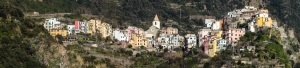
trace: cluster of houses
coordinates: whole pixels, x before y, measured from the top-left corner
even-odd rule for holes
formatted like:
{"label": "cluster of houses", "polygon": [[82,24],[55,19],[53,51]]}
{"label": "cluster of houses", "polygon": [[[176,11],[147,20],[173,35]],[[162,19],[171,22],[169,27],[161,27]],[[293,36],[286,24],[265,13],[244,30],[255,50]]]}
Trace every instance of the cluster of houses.
{"label": "cluster of houses", "polygon": [[[267,9],[258,9],[252,6],[245,6],[245,7],[241,9],[237,9],[228,13],[224,18],[220,20],[210,19],[205,19],[205,27],[199,30],[198,33],[198,38],[200,47],[203,47],[203,51],[209,56],[212,57],[216,55],[218,51],[228,48],[229,46],[232,47],[236,45],[240,40],[240,36],[241,38],[247,31],[252,32],[256,32],[264,28],[278,28],[277,23],[276,21],[272,21],[272,18],[270,17]],[[238,28],[238,24],[247,24],[248,26],[248,28]],[[247,50],[251,50],[256,49],[252,47],[254,46],[249,46],[244,48],[251,48]],[[245,49],[241,49],[239,50],[243,50]]]}
{"label": "cluster of houses", "polygon": [[[102,37],[109,37],[117,40],[122,43],[121,45],[125,46],[130,45],[134,48],[138,48],[142,47],[149,48],[157,48],[161,47],[166,48],[172,50],[172,49],[181,47],[186,49],[190,48],[201,47],[206,54],[211,57],[215,56],[218,51],[225,49],[229,46],[235,45],[246,32],[247,31],[256,32],[261,27],[269,27],[267,28],[276,27],[277,29],[277,22],[272,21],[271,17],[269,17],[267,9],[262,9],[258,10],[258,9],[251,6],[245,6],[245,8],[236,10],[229,12],[224,18],[220,20],[212,19],[205,19],[205,27],[201,29],[197,32],[199,34],[187,34],[184,36],[178,34],[179,29],[172,27],[160,27],[160,22],[158,17],[159,16],[155,15],[151,28],[150,26],[147,30],[133,26],[129,26],[125,29],[113,28],[110,24],[103,22],[99,20],[79,21],[75,21],[73,25],[68,25],[61,23],[55,18],[46,19],[44,26],[50,33],[53,36],[59,35],[66,36],[75,35],[79,33],[82,33],[94,35],[100,33]],[[237,24],[244,24],[248,23],[248,28],[237,28]]]}
{"label": "cluster of houses", "polygon": [[98,30],[101,33],[102,37],[105,37],[110,36],[111,32],[112,34],[112,28],[110,24],[103,22],[102,22],[99,20],[82,21],[76,21],[75,20],[74,25],[66,25],[65,23],[61,23],[57,18],[49,18],[51,19],[46,19],[45,24],[44,22],[44,27],[49,31],[50,35],[54,36],[59,35],[66,36],[75,35],[79,33],[81,33],[95,35]]}

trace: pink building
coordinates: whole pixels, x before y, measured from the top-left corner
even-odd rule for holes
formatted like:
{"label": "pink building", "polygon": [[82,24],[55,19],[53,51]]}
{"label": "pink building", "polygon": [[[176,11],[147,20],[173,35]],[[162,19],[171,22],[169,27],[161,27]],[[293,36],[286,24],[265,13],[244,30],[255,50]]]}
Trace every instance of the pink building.
{"label": "pink building", "polygon": [[169,27],[167,29],[167,34],[178,34],[178,29],[177,28]]}
{"label": "pink building", "polygon": [[144,32],[145,31],[141,28],[138,28],[133,30],[135,32],[133,33],[139,34],[143,34]]}
{"label": "pink building", "polygon": [[167,28],[163,28],[159,31],[161,31],[161,33],[168,34],[178,34],[178,29],[177,28],[169,27]]}
{"label": "pink building", "polygon": [[203,48],[204,50],[202,51],[206,52],[204,53],[208,55],[209,53],[209,49],[210,37],[207,37],[203,39],[203,43],[204,47]]}
{"label": "pink building", "polygon": [[199,38],[198,41],[199,39],[199,44],[200,46],[204,45],[203,42],[204,42],[204,38],[208,37],[209,35],[210,37],[210,32],[211,34],[212,30],[208,28],[202,28],[204,29],[200,29],[198,33]]}
{"label": "pink building", "polygon": [[145,31],[141,28],[139,28],[132,26],[128,26],[128,28],[124,31],[126,31],[125,34],[127,38],[126,42],[127,41],[128,41],[132,39],[132,34],[143,34],[144,32]]}
{"label": "pink building", "polygon": [[243,29],[229,29],[228,34],[228,39],[229,43],[235,43],[239,41],[240,40],[240,36],[241,38],[245,33],[245,28],[241,28]]}
{"label": "pink building", "polygon": [[79,21],[76,20],[75,23],[75,30],[78,30],[80,25],[79,26]]}
{"label": "pink building", "polygon": [[131,40],[133,31],[128,29],[126,29],[125,32],[125,36],[127,37],[126,41],[130,41]]}

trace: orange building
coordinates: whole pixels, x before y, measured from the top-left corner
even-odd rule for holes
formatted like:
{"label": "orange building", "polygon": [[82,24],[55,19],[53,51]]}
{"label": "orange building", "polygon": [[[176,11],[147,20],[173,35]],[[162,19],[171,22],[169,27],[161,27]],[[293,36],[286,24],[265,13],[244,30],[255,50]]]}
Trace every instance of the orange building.
{"label": "orange building", "polygon": [[272,27],[272,19],[269,17],[258,17],[256,20],[258,28],[259,27]]}
{"label": "orange building", "polygon": [[65,29],[51,29],[50,31],[50,35],[53,36],[59,35],[66,36],[67,36],[67,30]]}
{"label": "orange building", "polygon": [[132,40],[129,41],[129,44],[131,44],[133,48],[137,48],[141,46],[147,47],[148,42],[144,36],[140,34],[132,34]]}

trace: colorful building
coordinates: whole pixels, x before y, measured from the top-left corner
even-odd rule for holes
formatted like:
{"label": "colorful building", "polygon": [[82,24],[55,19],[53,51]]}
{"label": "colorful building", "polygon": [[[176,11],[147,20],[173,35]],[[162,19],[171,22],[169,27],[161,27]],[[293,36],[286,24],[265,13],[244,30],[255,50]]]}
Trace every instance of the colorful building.
{"label": "colorful building", "polygon": [[169,34],[178,34],[178,29],[176,28],[170,27],[166,27],[168,28],[163,28],[161,29],[161,33],[167,34],[171,35]]}
{"label": "colorful building", "polygon": [[132,39],[131,37],[133,33],[138,34],[143,34],[144,32],[145,31],[141,28],[139,28],[132,26],[128,26],[126,30],[125,31],[125,36],[127,37],[126,41],[128,41]]}
{"label": "colorful building", "polygon": [[137,48],[142,46],[147,47],[148,47],[148,42],[144,36],[140,34],[132,34],[132,40],[129,41],[129,44],[131,44],[133,48]]}
{"label": "colorful building", "polygon": [[210,37],[205,37],[203,40],[203,45],[204,53],[207,55],[209,55],[210,42]]}
{"label": "colorful building", "polygon": [[218,49],[217,43],[218,43],[216,39],[215,40],[213,36],[212,39],[209,41],[211,42],[209,48],[209,57],[214,57],[215,56]]}
{"label": "colorful building", "polygon": [[88,33],[92,35],[95,35],[97,30],[100,30],[101,22],[100,20],[96,20],[92,19],[88,21],[88,26],[89,30],[88,28]]}
{"label": "colorful building", "polygon": [[198,34],[199,38],[198,36],[199,46],[205,45],[203,43],[205,38],[209,36],[210,36],[210,35],[212,31],[211,29],[207,28],[202,28],[204,29],[200,29],[198,32]]}
{"label": "colorful building", "polygon": [[59,35],[66,36],[67,36],[67,30],[65,29],[51,29],[50,31],[50,35],[53,36]]}
{"label": "colorful building", "polygon": [[167,34],[178,34],[178,29],[177,28],[169,27],[167,29]]}
{"label": "colorful building", "polygon": [[103,38],[104,37],[105,38],[111,35],[112,35],[112,26],[110,24],[103,22],[102,24],[101,22],[101,27],[100,32]]}
{"label": "colorful building", "polygon": [[75,33],[75,34],[80,33],[80,26],[79,21],[76,21],[74,22],[75,26],[75,31],[74,29]]}
{"label": "colorful building", "polygon": [[239,41],[240,40],[240,36],[241,38],[245,33],[246,32],[244,28],[240,29],[229,29],[227,37],[228,35],[229,39],[229,41],[228,39],[229,43],[235,43]]}
{"label": "colorful building", "polygon": [[258,17],[256,20],[258,28],[259,27],[272,27],[272,22],[273,24],[271,17]]}
{"label": "colorful building", "polygon": [[211,34],[215,36],[219,39],[223,38],[222,37],[223,31],[219,30],[215,31],[211,31],[213,32]]}

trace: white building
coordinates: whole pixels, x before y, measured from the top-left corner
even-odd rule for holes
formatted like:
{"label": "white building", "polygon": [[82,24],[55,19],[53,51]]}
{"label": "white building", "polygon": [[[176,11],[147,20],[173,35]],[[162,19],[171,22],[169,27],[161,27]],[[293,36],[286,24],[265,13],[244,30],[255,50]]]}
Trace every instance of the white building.
{"label": "white building", "polygon": [[172,35],[168,36],[170,37],[170,43],[171,49],[176,48],[180,46],[180,43],[184,41],[184,38],[178,34],[174,34],[176,35]]}
{"label": "white building", "polygon": [[162,48],[172,48],[169,46],[170,40],[170,39],[167,34],[160,34],[158,38],[157,37],[158,43],[162,46],[164,47]]}
{"label": "white building", "polygon": [[68,35],[72,35],[73,34],[73,30],[75,35],[76,34],[75,31],[75,25],[67,25],[67,31]]}
{"label": "white building", "polygon": [[251,21],[253,22],[248,23],[248,28],[250,31],[251,32],[255,32],[255,26],[254,22],[256,21]]}
{"label": "white building", "polygon": [[222,27],[219,21],[215,21],[212,26],[211,29],[214,30],[220,30],[221,26]]}
{"label": "white building", "polygon": [[46,19],[44,25],[45,28],[49,31],[51,30],[49,29],[56,28],[61,28],[63,27],[59,24],[61,24],[58,20],[57,18],[49,18],[51,19]]}
{"label": "white building", "polygon": [[80,24],[79,28],[80,32],[87,33],[88,33],[89,28],[88,23],[87,21],[79,21],[79,26]]}
{"label": "white building", "polygon": [[257,11],[257,7],[256,9],[254,6],[246,6],[242,9],[240,10],[243,12],[256,11]]}
{"label": "white building", "polygon": [[127,40],[127,36],[126,38],[124,31],[117,29],[116,28],[113,32],[113,37],[119,41],[126,41]]}
{"label": "white building", "polygon": [[257,15],[259,16],[257,17],[263,17],[268,18],[269,17],[268,13],[261,13]]}
{"label": "white building", "polygon": [[190,48],[195,47],[197,45],[197,41],[196,36],[195,34],[188,34],[184,37],[186,38],[186,43],[189,49]]}
{"label": "white building", "polygon": [[276,20],[273,20],[272,26],[275,28],[278,28],[278,25]]}
{"label": "white building", "polygon": [[205,19],[205,23],[206,27],[212,27],[213,22],[217,21],[214,19]]}
{"label": "white building", "polygon": [[227,14],[229,18],[237,17],[238,14],[237,11],[231,11],[233,12],[228,12],[228,14]]}
{"label": "white building", "polygon": [[226,47],[227,43],[226,45],[226,40],[222,39],[220,40],[218,40],[218,51],[223,50],[225,50],[227,46]]}

